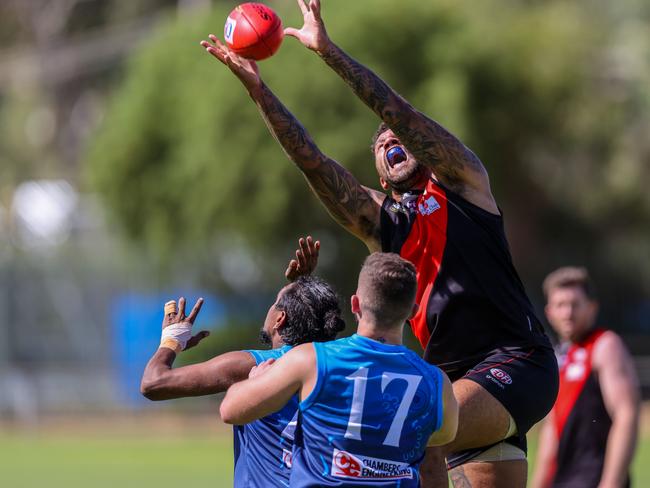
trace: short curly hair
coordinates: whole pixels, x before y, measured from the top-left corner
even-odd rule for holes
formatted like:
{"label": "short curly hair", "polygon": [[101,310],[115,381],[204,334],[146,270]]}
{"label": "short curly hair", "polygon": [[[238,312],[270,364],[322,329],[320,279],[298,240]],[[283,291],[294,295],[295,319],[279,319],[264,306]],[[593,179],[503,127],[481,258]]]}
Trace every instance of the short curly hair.
{"label": "short curly hair", "polygon": [[276,309],[286,312],[286,321],[284,326],[280,328],[279,333],[284,343],[292,346],[309,342],[322,342],[334,339],[338,333],[345,328],[345,322],[341,316],[341,311],[336,293],[330,285],[320,278],[313,276],[302,276],[286,287],[275,305]]}

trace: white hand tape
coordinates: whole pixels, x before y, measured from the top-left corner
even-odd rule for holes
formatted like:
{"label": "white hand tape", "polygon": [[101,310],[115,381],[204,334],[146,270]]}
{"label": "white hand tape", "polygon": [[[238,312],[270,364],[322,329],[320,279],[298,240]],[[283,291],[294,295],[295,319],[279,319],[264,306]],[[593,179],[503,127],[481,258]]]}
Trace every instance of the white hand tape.
{"label": "white hand tape", "polygon": [[164,308],[164,314],[167,315],[172,314],[176,314],[177,312],[177,305],[175,300],[172,300],[165,303]]}
{"label": "white hand tape", "polygon": [[[192,336],[192,324],[188,321],[182,321],[184,322],[175,323],[163,328],[161,338],[161,347],[168,347],[178,352],[184,349],[187,343]],[[177,348],[172,346],[177,343]]]}

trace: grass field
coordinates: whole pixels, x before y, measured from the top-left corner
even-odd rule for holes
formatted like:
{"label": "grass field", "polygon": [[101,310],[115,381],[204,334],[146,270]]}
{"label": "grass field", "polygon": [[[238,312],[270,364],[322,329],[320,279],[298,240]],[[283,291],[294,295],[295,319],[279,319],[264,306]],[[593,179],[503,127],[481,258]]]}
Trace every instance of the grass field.
{"label": "grass field", "polygon": [[137,438],[119,439],[107,434],[93,439],[55,436],[41,437],[20,437],[0,435],[0,471],[2,479],[1,486],[8,488],[74,488],[81,487],[104,488],[176,488],[180,486],[196,488],[218,488],[232,486],[232,459],[231,438],[224,435],[218,437],[158,438]]}
{"label": "grass field", "polygon": [[[219,488],[232,486],[232,438],[229,431],[215,425],[214,418],[202,433],[196,426],[185,434],[174,428],[170,433],[165,425],[144,426],[135,424],[116,428],[86,428],[80,429],[62,427],[46,434],[28,434],[0,430],[0,486],[10,488],[150,488],[175,488],[182,486],[197,488]],[[650,436],[646,433],[641,440],[633,467],[634,487],[650,486]],[[531,439],[531,459],[534,459],[535,441],[534,435]]]}

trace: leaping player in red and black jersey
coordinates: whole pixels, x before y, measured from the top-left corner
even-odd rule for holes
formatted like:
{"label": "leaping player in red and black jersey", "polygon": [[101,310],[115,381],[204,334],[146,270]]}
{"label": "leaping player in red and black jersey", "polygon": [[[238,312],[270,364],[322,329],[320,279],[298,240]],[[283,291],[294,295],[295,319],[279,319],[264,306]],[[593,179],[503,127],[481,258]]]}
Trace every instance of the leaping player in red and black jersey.
{"label": "leaping player in red and black jersey", "polygon": [[383,121],[374,141],[373,150],[381,187],[391,195],[362,186],[349,171],[321,152],[303,127],[262,81],[256,64],[232,53],[213,35],[201,45],[231,70],[245,86],[275,138],[306,177],[310,185],[336,221],[362,240],[371,251],[392,251],[415,263],[418,276],[417,302],[421,310],[410,323],[425,350],[424,359],[441,367],[454,382],[454,391],[460,406],[460,423],[456,440],[442,448],[429,448],[422,470],[423,486],[447,487],[445,457],[456,487],[471,485],[525,487],[527,473],[525,434],[534,423],[543,418],[553,405],[558,389],[558,372],[554,353],[513,266],[504,231],[502,216],[492,195],[487,173],[479,158],[439,124],[417,111],[374,73],[351,58],[328,38],[320,13],[320,1],[297,0],[304,17],[303,28],[285,30],[326,62]]}

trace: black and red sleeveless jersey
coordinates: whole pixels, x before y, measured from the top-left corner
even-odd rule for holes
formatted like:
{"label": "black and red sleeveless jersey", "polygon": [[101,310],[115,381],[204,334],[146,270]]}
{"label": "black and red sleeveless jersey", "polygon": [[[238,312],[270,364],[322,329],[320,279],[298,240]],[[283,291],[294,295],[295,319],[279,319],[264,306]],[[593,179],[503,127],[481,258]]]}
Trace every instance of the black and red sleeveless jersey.
{"label": "black and red sleeveless jersey", "polygon": [[593,350],[597,342],[607,331],[601,329],[596,329],[590,333],[588,337],[579,343],[572,344],[566,353],[560,357],[560,387],[558,397],[552,411],[555,429],[558,440],[558,450],[554,464],[553,487],[580,488],[594,488],[599,484],[604,464],[607,440],[611,426],[611,419],[605,407],[597,376],[592,369]]}
{"label": "black and red sleeveless jersey", "polygon": [[424,359],[439,366],[453,377],[455,372],[466,370],[497,350],[503,351],[512,348],[543,346],[550,348],[550,344],[527,296],[523,285],[514,267],[505,234],[502,217],[483,210],[431,179],[422,193],[404,195],[400,203],[389,197],[383,202],[381,216],[381,238],[383,251],[397,253],[414,264],[417,270],[418,286],[416,300],[420,309],[411,322],[411,327],[425,350]]}

